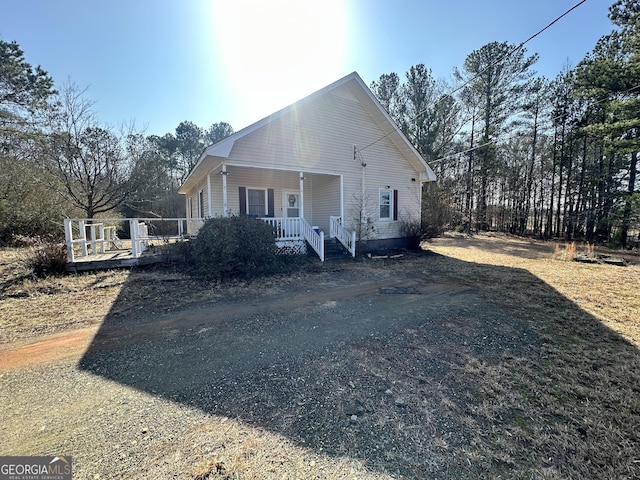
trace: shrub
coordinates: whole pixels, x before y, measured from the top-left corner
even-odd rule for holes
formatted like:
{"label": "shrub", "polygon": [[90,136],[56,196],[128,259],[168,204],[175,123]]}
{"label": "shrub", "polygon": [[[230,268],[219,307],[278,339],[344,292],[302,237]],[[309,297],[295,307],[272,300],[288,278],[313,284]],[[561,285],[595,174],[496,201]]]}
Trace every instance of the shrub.
{"label": "shrub", "polygon": [[587,242],[585,246],[585,254],[587,258],[594,259],[596,258],[595,246],[596,245],[591,243]]}
{"label": "shrub", "polygon": [[63,244],[37,240],[35,245],[29,249],[30,251],[24,262],[27,267],[31,269],[33,273],[36,277],[43,278],[50,275],[59,275],[65,272],[67,260],[67,255],[66,246]]}
{"label": "shrub", "polygon": [[213,218],[206,221],[199,231],[197,236],[193,242],[192,260],[196,272],[205,277],[220,280],[231,278],[239,278],[246,279],[270,273],[276,271],[279,263],[276,256],[276,237],[271,226],[261,220],[244,216],[235,216],[222,218]]}
{"label": "shrub", "polygon": [[568,243],[570,244],[566,244],[563,251],[560,246],[556,242],[553,257],[554,259],[566,261],[574,261],[576,258],[576,246],[575,242]]}
{"label": "shrub", "polygon": [[409,219],[411,220],[403,220],[401,223],[401,228],[403,236],[407,238],[407,246],[409,250],[419,250],[422,237],[422,230],[421,226],[420,221]]}
{"label": "shrub", "polygon": [[456,219],[451,207],[453,202],[447,189],[443,186],[435,182],[430,182],[423,185],[422,204],[422,234],[427,238],[431,238],[440,236],[448,226],[455,223]]}

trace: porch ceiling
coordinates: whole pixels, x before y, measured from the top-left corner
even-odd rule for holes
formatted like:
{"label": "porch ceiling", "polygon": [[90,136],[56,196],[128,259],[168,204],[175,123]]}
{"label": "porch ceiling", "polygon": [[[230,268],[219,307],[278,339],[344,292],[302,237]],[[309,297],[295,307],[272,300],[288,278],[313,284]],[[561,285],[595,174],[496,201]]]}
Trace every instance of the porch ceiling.
{"label": "porch ceiling", "polygon": [[227,167],[228,171],[232,172],[232,169],[251,169],[284,172],[290,172],[298,174],[301,170],[306,175],[322,175],[337,176],[341,175],[334,172],[327,172],[313,169],[313,170],[286,167],[270,166],[255,165],[232,162],[225,158],[214,156],[204,156],[196,166],[182,186],[179,188],[178,193],[182,194],[186,194],[198,185],[202,178],[208,174],[219,174],[222,170],[223,162]]}

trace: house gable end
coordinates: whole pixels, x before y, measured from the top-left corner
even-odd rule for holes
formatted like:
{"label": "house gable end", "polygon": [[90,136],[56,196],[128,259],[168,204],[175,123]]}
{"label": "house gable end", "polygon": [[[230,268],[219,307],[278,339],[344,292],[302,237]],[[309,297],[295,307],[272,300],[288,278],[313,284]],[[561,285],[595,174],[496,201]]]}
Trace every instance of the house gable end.
{"label": "house gable end", "polygon": [[[419,180],[435,180],[434,173],[390,118],[358,75],[354,72],[307,97],[241,130],[221,141],[206,148],[196,166],[180,188],[179,193],[188,193],[211,171],[222,163],[289,170],[304,169],[339,174],[346,169],[359,166],[353,150],[363,149],[362,156],[370,156],[384,144],[392,143],[398,153],[392,156],[402,158],[410,165]],[[386,155],[390,151],[385,146]]]}

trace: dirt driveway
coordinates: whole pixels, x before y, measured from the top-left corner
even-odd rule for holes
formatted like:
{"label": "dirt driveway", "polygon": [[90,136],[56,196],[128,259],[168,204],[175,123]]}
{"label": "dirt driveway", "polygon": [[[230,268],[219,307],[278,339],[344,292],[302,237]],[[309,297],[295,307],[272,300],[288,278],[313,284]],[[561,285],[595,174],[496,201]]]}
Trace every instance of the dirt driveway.
{"label": "dirt driveway", "polygon": [[[539,404],[524,373],[543,383],[550,373],[541,367],[548,359],[545,334],[499,302],[493,302],[466,282],[446,275],[447,270],[457,267],[454,260],[432,254],[360,264],[335,264],[265,291],[246,291],[183,310],[175,297],[177,311],[167,314],[120,314],[116,304],[99,327],[77,330],[0,350],[0,414],[7,420],[0,425],[1,454],[25,455],[46,454],[72,455],[76,478],[340,478],[493,478],[552,473],[568,479],[581,472],[554,462],[552,455],[557,446],[549,443],[546,452],[531,453],[529,437],[564,426],[567,419]],[[558,301],[566,308],[573,308],[549,287],[547,301]],[[519,271],[519,281],[540,284],[539,280]],[[509,380],[508,394],[500,384]],[[537,464],[547,454],[546,465]]]}

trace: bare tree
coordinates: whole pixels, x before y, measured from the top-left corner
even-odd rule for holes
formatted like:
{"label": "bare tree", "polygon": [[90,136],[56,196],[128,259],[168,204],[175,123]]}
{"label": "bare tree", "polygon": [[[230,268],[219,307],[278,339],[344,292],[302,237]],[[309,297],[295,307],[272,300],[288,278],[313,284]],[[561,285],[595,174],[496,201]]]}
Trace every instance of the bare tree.
{"label": "bare tree", "polygon": [[373,208],[370,196],[363,192],[359,194],[354,194],[351,203],[349,226],[350,229],[356,232],[356,237],[358,242],[364,242],[375,237],[373,222]]}
{"label": "bare tree", "polygon": [[135,150],[127,148],[127,139],[133,138],[131,130],[115,133],[109,128],[99,124],[92,109],[94,104],[83,96],[86,90],[80,90],[73,84],[65,84],[59,95],[59,106],[52,119],[52,129],[43,152],[43,164],[58,180],[54,187],[73,204],[83,210],[89,219],[98,214],[110,211],[120,206],[132,189],[130,174],[135,161],[130,152]]}

